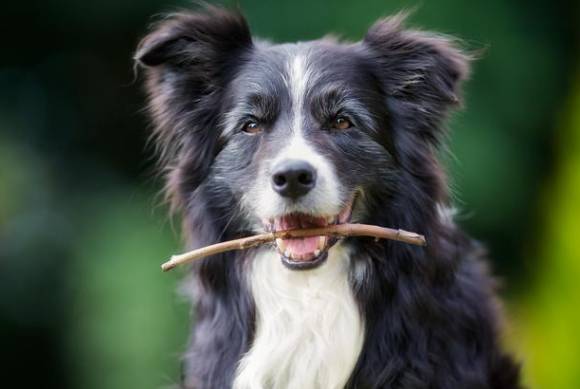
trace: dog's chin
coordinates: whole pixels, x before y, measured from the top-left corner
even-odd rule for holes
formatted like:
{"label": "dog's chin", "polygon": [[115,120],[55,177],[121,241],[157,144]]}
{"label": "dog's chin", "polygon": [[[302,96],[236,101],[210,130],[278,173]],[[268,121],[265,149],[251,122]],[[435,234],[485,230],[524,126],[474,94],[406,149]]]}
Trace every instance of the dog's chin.
{"label": "dog's chin", "polygon": [[[309,270],[317,268],[326,262],[329,249],[338,242],[338,239],[326,236],[315,236],[311,237],[282,239],[276,239],[276,249],[283,264],[288,268],[292,270]],[[353,202],[351,201],[339,214],[328,216],[299,213],[292,213],[269,220],[263,220],[264,228],[270,231],[284,231],[303,228],[315,228],[348,223],[352,214]]]}
{"label": "dog's chin", "polygon": [[285,255],[279,253],[282,263],[288,268],[292,270],[309,270],[314,269],[320,267],[324,263],[325,263],[328,257],[328,250],[321,252],[318,256],[313,258],[313,259],[297,261],[289,258]]}

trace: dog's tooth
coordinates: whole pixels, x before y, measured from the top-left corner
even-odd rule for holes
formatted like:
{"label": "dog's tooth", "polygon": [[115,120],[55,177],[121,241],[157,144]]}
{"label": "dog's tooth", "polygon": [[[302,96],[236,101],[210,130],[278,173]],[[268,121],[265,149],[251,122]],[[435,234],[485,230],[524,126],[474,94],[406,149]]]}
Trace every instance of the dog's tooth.
{"label": "dog's tooth", "polygon": [[284,252],[284,256],[288,258],[291,258],[292,254],[289,250],[285,250]]}
{"label": "dog's tooth", "polygon": [[326,218],[326,223],[329,224],[333,224],[333,223],[335,219],[335,217],[334,216],[330,216]]}
{"label": "dog's tooth", "polygon": [[321,251],[317,249],[317,250],[314,251],[314,256],[317,257],[320,255]]}
{"label": "dog's tooth", "polygon": [[321,236],[320,238],[319,236],[318,249],[320,250],[324,250],[326,243],[327,236]]}
{"label": "dog's tooth", "polygon": [[286,248],[283,239],[279,238],[277,238],[276,241],[277,246],[281,253],[286,251]]}

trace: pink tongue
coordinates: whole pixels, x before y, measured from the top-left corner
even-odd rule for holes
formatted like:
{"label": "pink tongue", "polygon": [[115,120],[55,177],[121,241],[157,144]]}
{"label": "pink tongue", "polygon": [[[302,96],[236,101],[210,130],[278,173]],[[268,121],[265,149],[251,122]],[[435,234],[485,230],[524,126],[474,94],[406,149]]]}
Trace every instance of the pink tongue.
{"label": "pink tongue", "polygon": [[297,238],[291,239],[284,239],[283,241],[287,251],[288,250],[294,254],[303,255],[312,253],[318,249],[319,236],[316,237]]}

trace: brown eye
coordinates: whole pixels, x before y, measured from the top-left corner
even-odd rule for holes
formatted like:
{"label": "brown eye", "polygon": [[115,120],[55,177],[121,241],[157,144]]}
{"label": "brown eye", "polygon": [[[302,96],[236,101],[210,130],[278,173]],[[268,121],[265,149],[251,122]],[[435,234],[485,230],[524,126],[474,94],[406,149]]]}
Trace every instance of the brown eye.
{"label": "brown eye", "polygon": [[242,130],[247,133],[251,134],[255,134],[261,132],[262,130],[262,128],[260,124],[254,121],[249,121],[244,125]]}
{"label": "brown eye", "polygon": [[333,121],[332,126],[333,129],[341,130],[345,130],[349,129],[352,125],[352,124],[349,119],[348,119],[344,117],[339,117]]}

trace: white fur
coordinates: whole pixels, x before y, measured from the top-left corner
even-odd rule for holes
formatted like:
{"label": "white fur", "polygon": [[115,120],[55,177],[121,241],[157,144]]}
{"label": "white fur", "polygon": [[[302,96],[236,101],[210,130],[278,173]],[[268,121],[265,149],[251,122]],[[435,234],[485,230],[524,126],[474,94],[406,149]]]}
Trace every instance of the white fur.
{"label": "white fur", "polygon": [[262,249],[254,259],[250,275],[250,285],[257,309],[257,324],[255,338],[250,350],[240,362],[233,388],[238,389],[342,389],[350,376],[360,353],[364,338],[364,328],[361,316],[348,281],[349,250],[338,245],[330,249],[328,261],[317,269],[306,271],[295,271],[287,269],[281,262],[277,253],[271,249]]}
{"label": "white fur", "polygon": [[445,225],[449,226],[453,226],[455,217],[457,214],[457,209],[440,203],[438,203],[437,206],[437,211],[440,221]]}
{"label": "white fur", "polygon": [[311,73],[308,69],[307,58],[303,55],[294,55],[288,63],[287,76],[285,80],[286,85],[291,92],[293,112],[293,123],[292,130],[293,134],[300,133],[303,119],[304,99],[306,93],[306,89],[311,77]]}

